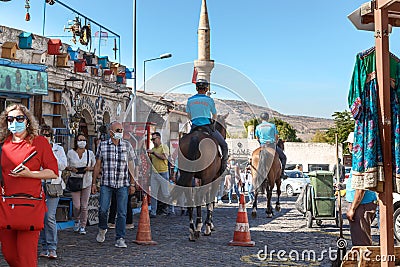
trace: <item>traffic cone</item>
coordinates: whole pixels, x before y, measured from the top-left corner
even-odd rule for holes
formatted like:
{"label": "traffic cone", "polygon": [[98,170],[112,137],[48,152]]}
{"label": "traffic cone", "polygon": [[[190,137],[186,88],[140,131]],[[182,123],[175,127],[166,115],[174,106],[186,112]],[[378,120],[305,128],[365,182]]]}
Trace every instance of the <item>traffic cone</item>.
{"label": "traffic cone", "polygon": [[144,195],[142,202],[142,204],[140,216],[137,233],[136,238],[136,240],[132,241],[140,245],[157,245],[158,243],[154,241],[152,241],[150,224],[150,220],[148,206],[148,199],[147,195]]}
{"label": "traffic cone", "polygon": [[255,246],[255,242],[251,240],[247,214],[245,203],[244,195],[240,193],[240,200],[238,213],[236,223],[234,235],[233,240],[230,241],[228,245],[233,246]]}

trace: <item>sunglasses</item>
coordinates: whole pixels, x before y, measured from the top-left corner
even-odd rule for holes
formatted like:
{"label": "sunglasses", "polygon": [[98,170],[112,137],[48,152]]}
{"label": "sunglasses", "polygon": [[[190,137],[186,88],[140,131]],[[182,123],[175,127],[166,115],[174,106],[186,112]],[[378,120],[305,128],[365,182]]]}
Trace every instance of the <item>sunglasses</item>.
{"label": "sunglasses", "polygon": [[159,137],[154,137],[156,138],[152,138],[149,140],[153,141],[157,139]]}
{"label": "sunglasses", "polygon": [[48,137],[52,137],[52,134],[48,133],[43,133],[42,136]]}
{"label": "sunglasses", "polygon": [[24,115],[19,115],[17,116],[7,116],[6,120],[10,123],[11,123],[15,120],[20,123],[21,123],[22,121],[23,123],[26,118],[26,116]]}
{"label": "sunglasses", "polygon": [[76,141],[86,141],[86,139],[79,139]]}
{"label": "sunglasses", "polygon": [[118,133],[122,133],[123,131],[123,129],[115,129],[114,133],[115,132]]}

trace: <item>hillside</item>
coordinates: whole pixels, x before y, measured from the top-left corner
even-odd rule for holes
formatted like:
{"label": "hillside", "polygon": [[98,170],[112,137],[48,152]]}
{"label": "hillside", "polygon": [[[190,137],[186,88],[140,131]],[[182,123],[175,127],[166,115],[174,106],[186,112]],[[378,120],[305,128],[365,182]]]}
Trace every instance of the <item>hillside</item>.
{"label": "hillside", "polygon": [[[332,119],[320,118],[296,115],[285,115],[273,110],[263,107],[242,101],[214,98],[217,110],[219,114],[224,114],[229,113],[227,120],[228,126],[227,128],[230,135],[234,137],[237,137],[242,135],[244,131],[244,122],[255,116],[258,117],[261,112],[266,111],[270,113],[270,117],[276,117],[290,124],[297,132],[297,136],[304,141],[309,141],[314,135],[317,130],[325,130],[331,127],[333,127],[334,123]],[[172,93],[162,97],[179,102],[179,109],[183,110],[187,100],[192,95],[186,94],[180,94]]]}

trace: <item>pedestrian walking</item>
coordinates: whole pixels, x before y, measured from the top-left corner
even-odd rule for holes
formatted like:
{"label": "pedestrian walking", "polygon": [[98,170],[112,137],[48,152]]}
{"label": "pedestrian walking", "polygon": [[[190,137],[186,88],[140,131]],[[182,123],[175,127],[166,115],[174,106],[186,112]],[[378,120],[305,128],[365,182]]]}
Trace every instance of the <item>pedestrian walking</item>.
{"label": "pedestrian walking", "polygon": [[230,176],[230,187],[228,195],[229,204],[233,203],[232,202],[232,196],[234,190],[239,204],[240,197],[239,186],[240,178],[239,167],[236,162],[234,158],[231,158],[228,165],[228,168]]}
{"label": "pedestrian walking", "polygon": [[[24,106],[20,104],[14,104],[7,107],[0,116],[0,143],[2,143],[1,164],[2,176],[0,184],[5,186],[0,190],[4,189],[6,195],[22,194],[29,194],[36,198],[42,197],[42,185],[41,180],[56,179],[58,176],[58,164],[51,147],[49,143],[43,136],[39,136],[38,122],[31,112]],[[2,254],[7,262],[11,266],[21,266],[28,267],[37,266],[37,253],[40,230],[29,231],[13,230],[5,229],[7,230],[0,230],[0,238]],[[12,171],[19,165],[34,151],[38,152],[31,160],[23,165],[20,172]]]}
{"label": "pedestrian walking", "polygon": [[[161,135],[158,131],[151,134],[151,140],[155,146],[147,151],[149,155],[150,159],[152,163],[151,186],[151,211],[150,215],[153,219],[157,214],[157,207],[158,203],[157,199],[159,196],[159,189],[164,199],[167,198],[168,192],[166,186],[169,182],[169,170],[168,165],[169,149],[167,145],[161,143]],[[158,213],[163,215],[167,215],[172,213],[172,208],[170,205],[164,204]],[[161,183],[159,179],[165,179],[168,183]]]}
{"label": "pedestrian walking", "polygon": [[[352,183],[352,171],[346,183],[346,200],[351,204],[346,214],[349,221],[351,238],[353,246],[372,246],[371,226],[373,219],[374,221],[377,205],[377,197],[375,192],[368,190],[361,189],[357,188],[353,188]],[[346,141],[348,143],[350,152],[353,153],[354,133],[355,132],[351,132],[348,137]]]}
{"label": "pedestrian walking", "polygon": [[94,154],[92,151],[87,149],[87,137],[81,133],[76,136],[74,143],[74,148],[68,151],[67,156],[68,162],[68,166],[66,169],[70,171],[71,175],[69,179],[74,178],[82,179],[82,185],[79,190],[72,192],[71,193],[73,205],[74,232],[84,235],[86,234],[86,227],[88,215],[88,206],[91,190],[94,166],[96,162]]}
{"label": "pedestrian walking", "polygon": [[100,183],[100,199],[98,233],[95,240],[100,243],[104,243],[108,227],[107,226],[108,212],[110,205],[112,194],[114,191],[116,195],[117,212],[115,241],[116,240],[115,246],[119,248],[127,248],[125,240],[126,232],[126,219],[128,195],[134,193],[135,187],[134,176],[135,178],[135,166],[134,161],[136,158],[131,144],[127,141],[123,139],[123,128],[121,123],[117,122],[113,122],[110,127],[110,139],[100,143],[96,155],[96,162],[93,175],[92,188],[93,195],[97,192],[96,181],[99,176],[100,170],[102,173]]}
{"label": "pedestrian walking", "polygon": [[[115,223],[117,211],[117,204],[116,195],[113,191],[112,195],[109,213],[108,218],[108,228],[113,229],[115,228]],[[134,193],[128,195],[127,207],[126,222],[126,229],[134,229],[133,218],[132,205],[131,203],[132,197]]]}
{"label": "pedestrian walking", "polygon": [[[44,229],[40,233],[39,243],[41,244],[42,248],[41,253],[38,255],[41,257],[47,257],[51,259],[57,258],[58,233],[57,228],[56,216],[56,212],[59,200],[59,196],[50,196],[46,191],[46,205],[48,210],[45,215],[44,222]],[[46,125],[42,125],[40,128],[40,132],[41,136],[45,137],[52,147],[53,153],[57,160],[58,166],[58,177],[50,181],[51,184],[59,184],[65,190],[65,185],[61,177],[62,171],[66,168],[67,164],[67,158],[64,149],[59,145],[54,142],[54,131],[50,126]],[[44,181],[46,183],[50,183],[45,180]]]}

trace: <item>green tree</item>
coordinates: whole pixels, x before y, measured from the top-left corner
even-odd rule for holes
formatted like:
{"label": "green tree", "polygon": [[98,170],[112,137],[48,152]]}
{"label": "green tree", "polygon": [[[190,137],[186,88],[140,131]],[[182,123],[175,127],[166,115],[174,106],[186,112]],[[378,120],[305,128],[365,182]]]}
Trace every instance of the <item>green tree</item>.
{"label": "green tree", "polygon": [[314,136],[312,137],[311,142],[320,143],[326,143],[328,142],[328,138],[326,132],[318,130],[317,130]]}
{"label": "green tree", "polygon": [[[252,125],[254,126],[253,131],[255,131],[256,126],[261,123],[261,120],[257,118],[253,118],[249,120],[244,122],[244,126],[247,134],[248,134],[248,126]],[[255,132],[253,132],[253,137],[255,134]]]}
{"label": "green tree", "polygon": [[335,112],[332,116],[334,119],[334,123],[335,123],[334,127],[328,129],[327,133],[326,134],[327,138],[327,142],[333,144],[335,143],[335,135],[337,132],[338,136],[338,143],[342,143],[347,139],[348,135],[351,131],[354,131],[354,120],[350,111],[344,111],[342,112]]}
{"label": "green tree", "polygon": [[297,136],[296,130],[288,123],[278,118],[273,118],[269,121],[275,124],[279,133],[279,137],[287,142],[301,142],[303,141],[299,138]]}
{"label": "green tree", "polygon": [[[279,138],[286,141],[291,142],[302,142],[301,138],[297,138],[296,130],[288,123],[280,119],[276,118],[273,118],[268,121],[275,124],[279,133]],[[256,126],[261,123],[262,120],[258,118],[253,118],[249,120],[244,122],[244,126],[246,130],[246,132],[248,131],[248,127],[249,125],[253,125],[255,131]]]}

